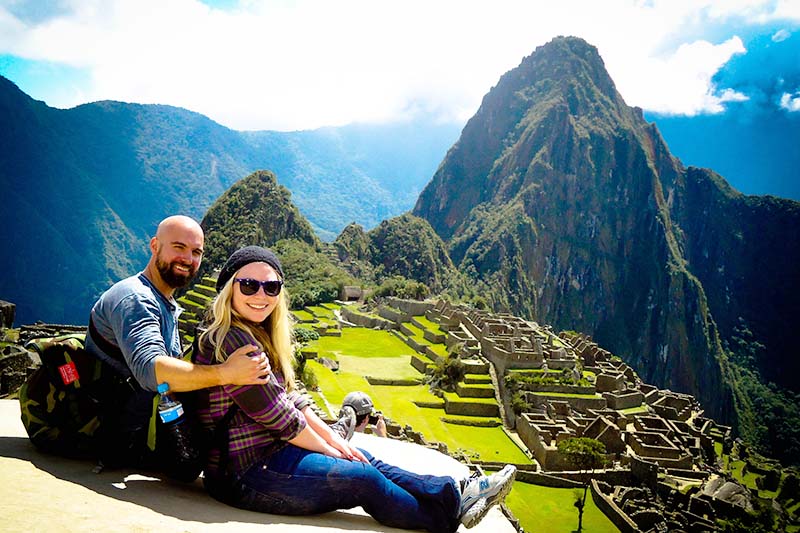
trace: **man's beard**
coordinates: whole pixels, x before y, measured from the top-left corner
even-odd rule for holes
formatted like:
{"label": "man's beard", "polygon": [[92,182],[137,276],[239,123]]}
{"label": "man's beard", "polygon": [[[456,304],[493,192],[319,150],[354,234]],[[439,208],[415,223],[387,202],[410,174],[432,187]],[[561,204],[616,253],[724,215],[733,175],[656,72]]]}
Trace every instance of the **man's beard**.
{"label": "man's beard", "polygon": [[185,274],[175,272],[172,267],[175,265],[188,266],[176,261],[167,264],[158,257],[156,259],[156,267],[163,281],[169,286],[174,289],[186,287],[195,275],[196,271],[193,265],[188,265],[189,272]]}

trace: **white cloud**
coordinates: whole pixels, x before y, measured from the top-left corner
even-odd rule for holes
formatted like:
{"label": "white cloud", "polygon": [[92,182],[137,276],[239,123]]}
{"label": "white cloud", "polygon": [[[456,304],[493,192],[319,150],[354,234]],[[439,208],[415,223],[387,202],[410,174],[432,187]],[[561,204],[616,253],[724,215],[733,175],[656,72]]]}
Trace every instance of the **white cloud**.
{"label": "white cloud", "polygon": [[[416,112],[435,113],[444,118],[464,120],[476,111],[484,94],[525,56],[557,35],[578,35],[597,47],[626,102],[654,111],[688,114],[719,111],[723,102],[746,97],[711,85],[712,76],[735,54],[745,52],[741,40],[731,31],[723,42],[681,37],[708,27],[717,29],[742,15],[762,19],[776,16],[770,0],[656,0],[645,3],[627,0],[542,2],[497,0],[490,5],[474,0],[400,1],[242,0],[234,10],[216,10],[194,0],[62,0],[59,13],[36,23],[24,23],[10,14],[12,2],[0,0],[0,51],[29,59],[56,62],[88,70],[91,83],[79,91],[72,89],[54,102],[66,107],[98,99],[170,104],[194,110],[235,129],[300,129],[362,121],[395,121]],[[777,9],[790,10],[779,2]]]}
{"label": "white cloud", "polygon": [[744,100],[746,96],[728,89],[718,90],[711,81],[714,75],[733,55],[745,52],[741,38],[733,37],[718,46],[703,40],[681,45],[674,52],[664,57],[641,56],[632,58],[638,62],[637,68],[624,71],[618,76],[618,84],[621,92],[629,103],[633,102],[648,110],[661,113],[693,115],[705,112],[715,113],[723,110],[722,104],[727,101]]}
{"label": "white cloud", "polygon": [[785,29],[782,29],[778,31],[770,38],[774,42],[781,42],[787,39],[791,36],[791,33]]}
{"label": "white cloud", "polygon": [[800,92],[792,94],[790,93],[783,93],[780,100],[780,106],[784,109],[791,112],[795,112],[800,111]]}

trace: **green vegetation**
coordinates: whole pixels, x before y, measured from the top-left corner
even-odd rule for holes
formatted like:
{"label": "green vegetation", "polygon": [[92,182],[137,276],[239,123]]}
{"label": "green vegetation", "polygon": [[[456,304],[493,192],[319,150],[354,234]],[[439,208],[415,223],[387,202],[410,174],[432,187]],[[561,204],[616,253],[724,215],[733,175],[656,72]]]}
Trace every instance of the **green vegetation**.
{"label": "green vegetation", "polygon": [[577,379],[573,378],[571,370],[565,369],[564,371],[558,372],[549,371],[545,373],[536,374],[512,372],[505,377],[505,383],[511,390],[516,391],[522,389],[526,385],[563,385],[589,387],[592,384],[584,377]]}
{"label": "green vegetation", "polygon": [[[521,526],[527,531],[538,533],[567,533],[575,530],[574,489],[560,488],[552,488],[528,484],[517,481],[506,499],[506,504],[512,512],[520,521]],[[584,508],[583,533],[618,533],[619,529],[597,508],[592,499],[588,498]]]}
{"label": "green vegetation", "polygon": [[369,253],[371,262],[375,267],[375,273],[377,281],[394,276],[419,281],[435,292],[439,292],[449,285],[449,279],[456,275],[456,270],[447,252],[445,244],[424,219],[409,214],[405,214],[382,222],[368,234],[370,242]]}
{"label": "green vegetation", "polygon": [[[201,276],[221,267],[231,253],[245,245],[257,245],[271,248],[281,239],[294,239],[302,241],[311,246],[317,246],[319,242],[310,224],[291,202],[289,190],[278,184],[274,174],[267,171],[258,171],[240,180],[217,199],[203,218],[202,225],[206,234],[204,258],[199,271]],[[296,273],[283,267],[285,271],[291,273],[287,281],[296,280]]]}
{"label": "green vegetation", "polygon": [[583,529],[583,517],[587,499],[589,482],[595,470],[602,467],[605,463],[605,456],[606,450],[604,444],[595,439],[582,438],[568,438],[558,443],[558,449],[568,463],[581,471],[590,470],[584,481],[584,487],[582,495],[579,490],[575,495],[573,504],[578,512],[578,523],[577,532],[580,533]]}
{"label": "green vegetation", "polygon": [[444,333],[441,329],[438,324],[434,323],[423,315],[418,315],[413,317],[413,318],[417,323],[421,324],[424,329],[430,331],[435,334],[442,334]]}
{"label": "green vegetation", "polygon": [[341,337],[321,337],[316,341],[308,345],[317,349],[320,357],[329,357],[335,360],[342,354],[370,358],[379,358],[403,356],[409,357],[415,352],[395,336],[387,331],[362,328],[343,328]]}
{"label": "green vegetation", "polygon": [[[315,305],[325,302],[331,302],[339,297],[342,288],[346,285],[359,285],[349,274],[339,267],[332,264],[329,258],[309,244],[295,240],[283,240],[275,244],[274,249],[281,259],[283,269],[287,274],[286,286],[291,300],[292,309],[298,309],[311,305]],[[330,310],[324,308],[324,313],[329,314]]]}
{"label": "green vegetation", "polygon": [[[386,416],[402,425],[408,424],[431,440],[445,443],[453,451],[461,449],[467,454],[491,460],[520,463],[528,463],[529,459],[508,437],[500,426],[488,427],[476,427],[443,422],[443,418],[463,418],[446,415],[443,409],[436,409],[417,406],[414,402],[426,404],[442,402],[430,392],[427,385],[403,386],[371,385],[364,376],[386,379],[405,380],[414,379],[422,381],[423,376],[410,365],[412,350],[393,334],[385,331],[356,328],[343,328],[341,337],[321,337],[308,345],[318,351],[318,357],[327,357],[339,361],[339,370],[334,372],[312,360],[306,366],[313,368],[325,397],[331,405],[337,409],[345,395],[352,390],[363,390],[371,396],[376,405]],[[486,417],[477,417],[476,421],[486,421]]]}
{"label": "green vegetation", "polygon": [[395,275],[383,280],[373,293],[373,297],[385,297],[392,296],[407,299],[424,299],[430,294],[430,290],[424,283],[408,279],[401,276]]}
{"label": "green vegetation", "polygon": [[432,389],[442,391],[451,391],[455,390],[456,385],[463,380],[466,373],[466,369],[458,354],[448,354],[438,361],[433,363],[431,375],[427,376],[426,382],[430,385]]}
{"label": "green vegetation", "polygon": [[744,438],[755,447],[756,451],[763,455],[776,458],[787,464],[800,466],[800,393],[780,387],[773,383],[764,383],[757,366],[757,361],[763,358],[764,346],[755,340],[749,330],[743,327],[733,336],[729,353],[731,370],[735,378],[731,380],[735,395],[740,398],[740,420],[739,429]]}
{"label": "green vegetation", "polygon": [[309,312],[302,309],[292,310],[292,313],[299,322],[311,322],[315,321],[315,317]]}

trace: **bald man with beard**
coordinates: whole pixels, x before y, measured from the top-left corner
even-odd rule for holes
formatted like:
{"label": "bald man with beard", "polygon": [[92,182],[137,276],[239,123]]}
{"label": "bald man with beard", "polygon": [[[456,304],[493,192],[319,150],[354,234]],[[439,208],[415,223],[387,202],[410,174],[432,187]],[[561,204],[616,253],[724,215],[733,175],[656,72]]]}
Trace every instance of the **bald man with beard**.
{"label": "bald man with beard", "polygon": [[91,310],[89,327],[86,338],[86,350],[103,362],[102,378],[95,394],[101,410],[101,424],[98,434],[101,461],[107,466],[155,466],[159,453],[148,448],[148,429],[158,384],[166,382],[172,392],[193,390],[221,385],[240,385],[263,384],[267,382],[268,362],[263,354],[255,355],[256,346],[243,346],[221,365],[195,365],[180,358],[182,350],[178,328],[178,318],[182,310],[174,299],[176,289],[187,286],[198,270],[203,256],[204,235],[200,225],[189,217],[179,215],[166,218],[159,224],[156,234],[150,241],[150,260],[142,272],[118,282],[102,294]]}

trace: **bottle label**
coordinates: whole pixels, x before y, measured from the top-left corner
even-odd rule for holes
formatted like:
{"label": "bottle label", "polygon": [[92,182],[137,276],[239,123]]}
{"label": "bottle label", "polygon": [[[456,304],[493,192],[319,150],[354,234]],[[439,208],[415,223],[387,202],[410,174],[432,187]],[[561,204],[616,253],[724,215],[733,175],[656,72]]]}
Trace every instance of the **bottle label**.
{"label": "bottle label", "polygon": [[177,404],[167,409],[158,411],[162,421],[162,422],[167,423],[174,421],[181,417],[183,414],[183,409],[182,404]]}

